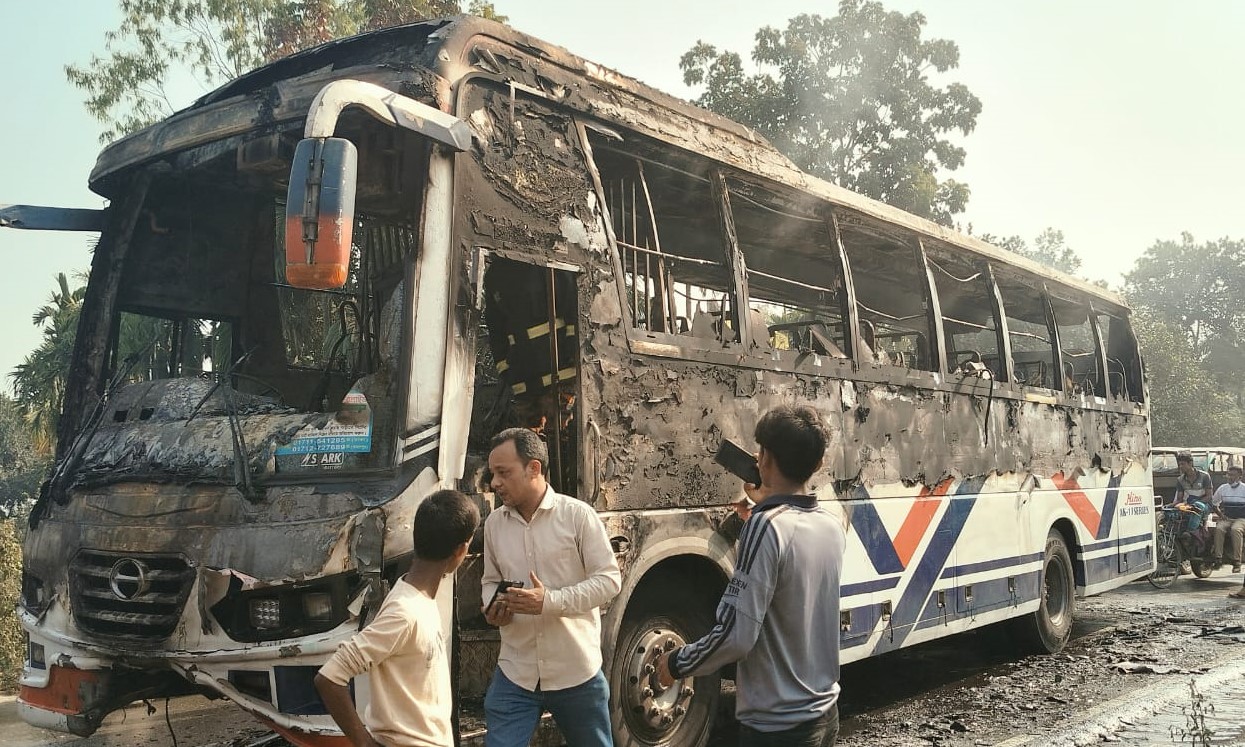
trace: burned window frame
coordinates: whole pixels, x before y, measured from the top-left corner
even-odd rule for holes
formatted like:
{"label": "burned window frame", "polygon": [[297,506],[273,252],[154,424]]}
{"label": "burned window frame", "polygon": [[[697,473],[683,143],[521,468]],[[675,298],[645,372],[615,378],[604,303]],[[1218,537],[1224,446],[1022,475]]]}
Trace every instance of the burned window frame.
{"label": "burned window frame", "polygon": [[[774,282],[836,296],[834,303],[825,305],[824,310],[838,312],[842,333],[823,347],[814,346],[811,339],[805,348],[783,349],[772,347],[770,325],[764,329],[765,345],[749,345],[749,355],[770,361],[780,370],[802,371],[827,367],[852,369],[854,365],[854,351],[858,349],[854,291],[834,216],[834,208],[823,200],[786,187],[735,172],[726,172],[724,182],[724,200],[734,228],[732,239],[742,258],[742,267],[747,295],[741,302],[740,308],[749,310],[748,333],[753,341],[759,338],[761,331],[752,329],[753,321],[752,307],[754,303],[771,303],[770,299],[760,298],[753,291],[750,275],[759,274]],[[807,215],[792,216],[819,226],[817,230],[824,231],[824,245],[831,284],[837,282],[838,288],[824,286],[790,277],[783,277],[776,268],[774,272],[760,270],[749,263],[748,242],[740,239],[733,194],[736,199],[748,199],[761,209],[777,211],[776,207],[763,205],[758,199],[763,195],[775,202],[795,206],[802,202],[807,204]],[[799,259],[792,258],[790,275],[794,275]],[[835,355],[831,347],[838,347],[841,355]]]}
{"label": "burned window frame", "polygon": [[[940,304],[929,262],[925,236],[904,227],[892,225],[868,215],[837,206],[833,210],[836,240],[839,245],[852,289],[852,321],[854,328],[853,357],[859,370],[878,369],[885,371],[901,371],[912,383],[936,388],[946,373],[944,328],[942,324]],[[875,351],[873,360],[865,360],[862,354],[866,347],[861,309],[885,316],[891,316],[860,301],[859,279],[864,276],[852,261],[853,242],[843,237],[845,227],[849,230],[871,235],[880,240],[892,243],[896,249],[909,250],[915,267],[913,278],[914,290],[921,294],[921,311],[896,321],[922,320],[923,332],[913,322],[912,331],[919,336],[924,334],[924,365],[907,366],[878,360]],[[917,362],[921,361],[918,350]]]}
{"label": "burned window frame", "polygon": [[[742,340],[748,339],[747,314],[740,313],[747,296],[742,257],[734,237],[734,227],[724,199],[724,178],[722,169],[711,159],[631,133],[625,138],[609,127],[582,118],[578,123],[581,141],[590,161],[590,170],[600,203],[604,225],[609,241],[611,258],[626,338],[633,352],[680,358],[713,360],[717,362],[737,361],[747,348]],[[730,329],[733,339],[690,335],[692,319],[688,319],[689,330],[685,332],[646,329],[634,308],[635,301],[629,298],[628,267],[622,252],[635,249],[648,255],[669,259],[678,256],[659,248],[634,247],[616,234],[605,176],[601,173],[599,151],[608,151],[622,158],[628,158],[637,163],[637,171],[643,175],[644,169],[663,168],[705,180],[709,188],[709,199],[713,202],[717,219],[714,223],[723,254],[720,266],[729,278],[729,287],[725,289],[730,316],[729,323],[721,326],[722,333]],[[656,240],[660,241],[661,226],[652,210],[651,194],[645,174],[645,210],[650,212],[650,226],[656,224]],[[700,173],[654,158],[653,153],[671,156],[678,162],[697,165],[704,171]]]}
{"label": "burned window frame", "polygon": [[[998,383],[1010,383],[1014,381],[1014,374],[1009,331],[1001,294],[994,272],[993,263],[942,244],[930,242],[925,253],[926,266],[930,275],[933,293],[937,296],[938,323],[942,328],[940,335],[944,350],[943,359],[948,373],[990,379]],[[953,283],[966,288],[979,281],[985,285],[979,290],[985,301],[984,308],[991,327],[949,315],[944,302],[952,295],[943,292],[938,278],[945,278],[945,284]],[[956,357],[952,357],[952,335],[948,327],[949,322],[991,333],[993,340],[992,356],[986,356],[978,350],[978,361],[959,360],[960,349],[955,351]],[[985,360],[993,356],[996,362],[992,369]],[[957,273],[966,270],[970,275],[961,278]],[[965,265],[950,270],[943,265]]]}
{"label": "burned window frame", "polygon": [[[1128,310],[1071,285],[987,251],[976,251],[871,212],[867,212],[764,176],[719,164],[710,157],[581,116],[577,125],[599,201],[607,204],[593,145],[608,140],[611,150],[625,154],[628,143],[643,142],[650,150],[646,163],[667,167],[660,160],[667,156],[696,160],[706,165],[734,279],[733,298],[739,335],[734,342],[698,344],[693,336],[649,331],[636,326],[628,300],[618,242],[606,208],[602,208],[626,341],[632,353],[863,381],[884,381],[949,392],[961,392],[968,375],[950,376],[958,372],[948,359],[947,340],[934,266],[939,256],[949,255],[980,267],[987,283],[1000,363],[999,369],[976,385],[985,386],[989,378],[992,395],[1034,401],[1064,402],[1078,407],[1135,413],[1143,411],[1146,401],[1063,390],[1062,374],[1051,374],[1053,388],[1019,382],[1004,283],[1017,283],[1033,288],[1039,298],[1050,347],[1052,372],[1061,370],[1062,354],[1052,297],[1074,301],[1101,314],[1128,319]],[[747,251],[741,247],[730,200],[730,181],[816,204],[818,212],[825,216],[832,251],[842,274],[845,332],[843,358],[748,344],[753,335],[746,310],[756,301],[749,289]],[[921,294],[923,308],[921,328],[928,333],[925,367],[907,367],[862,359],[861,315],[859,305],[858,268],[853,267],[843,232],[862,225],[911,251],[915,266],[914,283]],[[1094,327],[1096,359],[1100,367],[1105,354],[1101,331]]]}
{"label": "burned window frame", "polygon": [[[1048,285],[1044,284],[1050,316],[1050,323],[1054,332],[1058,357],[1057,380],[1064,395],[1073,398],[1085,398],[1104,403],[1114,401],[1107,393],[1107,378],[1103,340],[1097,322],[1093,302],[1063,288],[1057,293],[1052,293]],[[1092,351],[1073,353],[1068,346],[1064,328],[1072,328],[1085,327],[1093,347]],[[1061,323],[1056,304],[1075,310],[1078,316],[1084,314],[1085,322],[1073,325]],[[1066,375],[1072,357],[1085,357],[1093,355],[1092,366],[1073,367],[1073,377]],[[1074,383],[1073,387],[1068,387],[1069,379]],[[1085,383],[1091,384],[1087,389]]]}
{"label": "burned window frame", "polygon": [[[1140,351],[1140,346],[1133,329],[1130,315],[1096,305],[1091,303],[1092,314],[1098,329],[1104,362],[1107,372],[1107,393],[1112,400],[1131,405],[1145,404],[1147,397],[1143,360]],[[1126,359],[1115,357],[1111,353],[1118,351],[1118,346],[1127,346]],[[1120,378],[1121,386],[1118,392],[1113,384],[1113,376],[1117,372]],[[1111,367],[1113,362],[1119,364],[1121,371],[1113,372]],[[1110,325],[1104,328],[1103,317],[1111,320]]]}

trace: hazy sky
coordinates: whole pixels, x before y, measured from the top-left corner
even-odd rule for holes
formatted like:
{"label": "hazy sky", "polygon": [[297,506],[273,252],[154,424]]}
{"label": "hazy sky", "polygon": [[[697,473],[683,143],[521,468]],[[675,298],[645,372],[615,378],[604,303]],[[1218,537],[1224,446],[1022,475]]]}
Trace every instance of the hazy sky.
{"label": "hazy sky", "polygon": [[[1084,274],[1115,284],[1145,247],[1188,231],[1200,239],[1245,238],[1245,139],[1245,64],[1240,41],[1245,30],[1245,3],[1226,0],[1187,2],[1148,0],[1083,1],[1061,0],[883,0],[888,8],[927,16],[926,36],[955,40],[961,51],[960,67],[942,79],[964,82],[984,104],[976,130],[964,140],[968,162],[954,175],[973,190],[964,220],[978,233],[1019,234],[1030,240],[1046,226],[1058,227],[1084,259]],[[81,93],[66,84],[62,67],[102,49],[105,30],[115,27],[119,14],[110,0],[44,0],[38,3],[7,3],[3,15],[6,32],[0,62],[6,73],[0,124],[0,202],[96,207],[103,203],[86,188],[100,129],[81,106]],[[518,28],[684,98],[695,94],[682,85],[677,59],[699,39],[748,56],[756,30],[802,13],[834,14],[837,3],[790,0],[593,3],[582,0],[497,0],[496,6]],[[29,318],[51,293],[54,273],[87,268],[89,236],[29,233],[0,229],[0,253],[10,268],[0,274],[0,367],[4,377],[40,339]],[[184,104],[200,92],[187,89]]]}

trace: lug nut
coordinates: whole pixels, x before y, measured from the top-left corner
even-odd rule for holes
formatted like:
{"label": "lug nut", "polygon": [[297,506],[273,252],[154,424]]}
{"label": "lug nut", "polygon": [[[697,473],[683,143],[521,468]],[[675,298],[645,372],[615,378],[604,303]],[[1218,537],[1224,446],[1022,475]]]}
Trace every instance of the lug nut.
{"label": "lug nut", "polygon": [[689,687],[683,687],[680,692],[680,697],[686,698],[690,698],[694,696],[695,692],[693,688]]}
{"label": "lug nut", "polygon": [[648,718],[657,718],[660,714],[659,710],[655,707],[651,707],[648,712]]}
{"label": "lug nut", "polygon": [[687,711],[684,707],[680,705],[681,706],[676,706],[673,710],[675,716],[681,716],[685,715]]}
{"label": "lug nut", "polygon": [[655,667],[651,664],[646,664],[643,670],[645,674],[653,674],[655,671]]}
{"label": "lug nut", "polygon": [[664,645],[664,650],[668,651],[672,650],[678,646],[675,641],[669,638]]}
{"label": "lug nut", "polygon": [[663,726],[671,724],[674,718],[669,714],[663,714],[660,721]]}
{"label": "lug nut", "polygon": [[653,690],[649,686],[642,689],[641,693],[644,698],[651,698],[654,694]]}

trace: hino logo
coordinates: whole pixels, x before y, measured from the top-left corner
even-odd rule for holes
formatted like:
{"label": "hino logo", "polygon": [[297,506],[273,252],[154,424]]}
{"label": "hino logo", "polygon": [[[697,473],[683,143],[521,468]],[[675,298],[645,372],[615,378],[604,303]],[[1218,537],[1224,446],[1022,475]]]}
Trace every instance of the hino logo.
{"label": "hino logo", "polygon": [[118,599],[125,601],[132,601],[147,591],[150,584],[148,577],[149,569],[142,561],[130,558],[123,558],[114,564],[109,575],[110,589]]}

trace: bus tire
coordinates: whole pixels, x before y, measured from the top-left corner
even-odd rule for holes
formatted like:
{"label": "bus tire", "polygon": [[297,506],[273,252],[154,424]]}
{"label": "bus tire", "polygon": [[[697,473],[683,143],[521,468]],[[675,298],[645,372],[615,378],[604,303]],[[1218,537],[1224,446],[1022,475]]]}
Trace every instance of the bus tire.
{"label": "bus tire", "polygon": [[1047,538],[1039,587],[1039,607],[1035,612],[1016,621],[1015,632],[1019,642],[1024,648],[1039,653],[1055,653],[1063,649],[1071,635],[1075,602],[1075,584],[1070,554],[1063,536],[1056,530],[1052,529]]}
{"label": "bus tire", "polygon": [[678,681],[669,689],[659,692],[647,667],[655,665],[654,658],[673,647],[694,641],[709,631],[714,623],[712,608],[684,590],[681,595],[671,595],[661,607],[643,599],[625,615],[610,664],[609,676],[611,718],[616,747],[654,747],[659,744],[674,747],[703,747],[709,738],[718,706],[721,684],[720,672]]}

